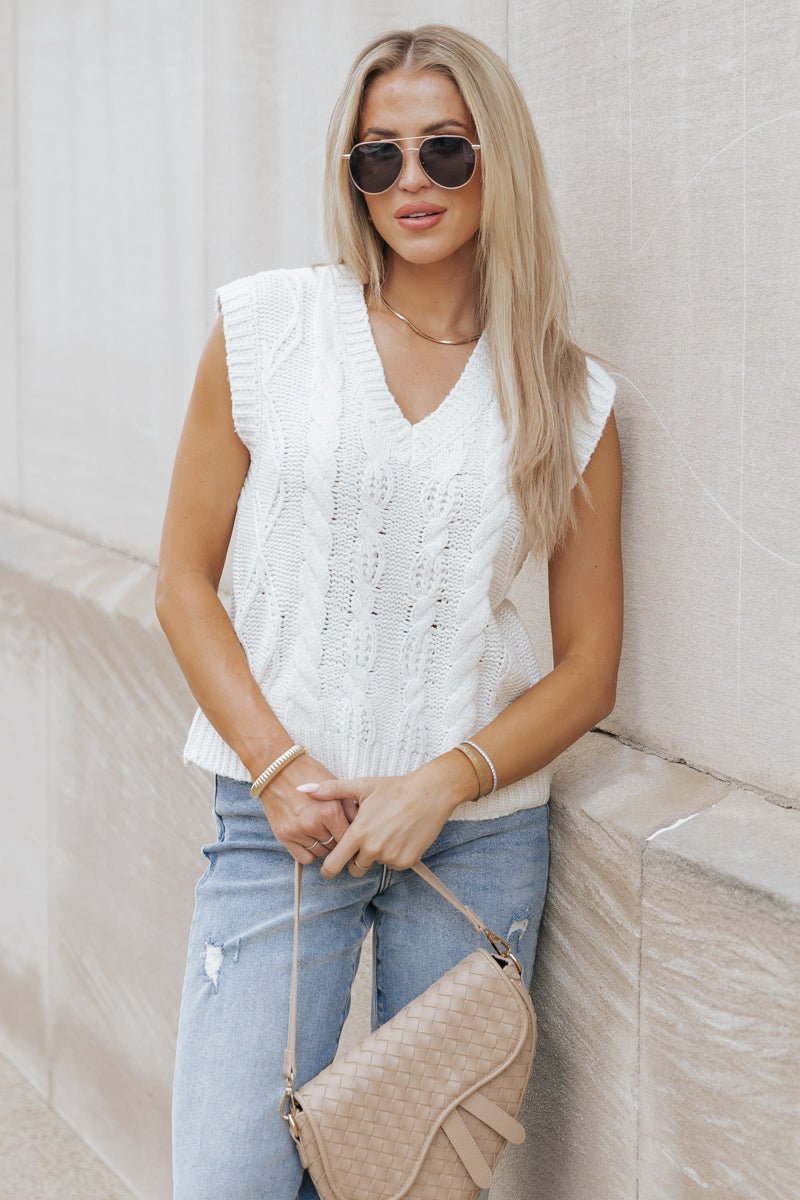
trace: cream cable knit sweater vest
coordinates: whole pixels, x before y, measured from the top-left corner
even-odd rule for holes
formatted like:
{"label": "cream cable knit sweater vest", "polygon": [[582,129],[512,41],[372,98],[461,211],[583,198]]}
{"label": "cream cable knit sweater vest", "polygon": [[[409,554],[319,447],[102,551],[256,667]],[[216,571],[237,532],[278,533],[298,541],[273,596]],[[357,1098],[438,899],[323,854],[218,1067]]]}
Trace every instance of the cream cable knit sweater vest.
{"label": "cream cable knit sweater vest", "polygon": [[[239,498],[233,535],[231,618],[254,677],[288,733],[339,778],[406,773],[476,732],[542,676],[532,645],[507,591],[526,558],[521,517],[506,478],[508,443],[495,400],[487,333],[481,335],[457,383],[436,410],[414,425],[407,421],[387,387],[361,285],[344,265],[265,270],[219,287],[214,303],[223,316],[234,425],[252,458]],[[551,765],[476,802],[462,802],[449,819],[485,819],[548,802]],[[182,758],[211,772],[249,781],[251,775],[197,707],[188,732]],[[588,463],[614,401],[615,382],[600,365],[587,358],[592,421],[575,432],[580,470]]]}

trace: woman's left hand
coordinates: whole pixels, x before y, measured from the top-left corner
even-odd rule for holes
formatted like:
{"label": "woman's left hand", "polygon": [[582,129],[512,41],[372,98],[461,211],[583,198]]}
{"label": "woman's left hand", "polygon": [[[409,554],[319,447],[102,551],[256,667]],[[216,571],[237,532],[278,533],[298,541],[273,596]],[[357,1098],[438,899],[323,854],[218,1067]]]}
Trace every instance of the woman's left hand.
{"label": "woman's left hand", "polygon": [[[300,785],[300,789],[321,800],[350,799],[358,804],[356,815],[341,839],[320,862],[320,873],[324,879],[332,879],[348,863],[350,875],[361,877],[376,861],[396,870],[406,869],[419,860],[425,850],[434,842],[453,809],[442,787],[434,788],[416,772],[396,776],[325,780],[315,786]],[[358,867],[352,864],[357,857]]]}

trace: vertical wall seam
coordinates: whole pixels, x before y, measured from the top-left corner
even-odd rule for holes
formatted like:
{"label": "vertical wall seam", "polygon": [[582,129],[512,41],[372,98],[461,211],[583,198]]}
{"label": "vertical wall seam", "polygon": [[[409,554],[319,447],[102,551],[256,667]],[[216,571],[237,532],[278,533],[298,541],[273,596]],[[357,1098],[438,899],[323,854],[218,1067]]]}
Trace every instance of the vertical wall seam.
{"label": "vertical wall seam", "polygon": [[[642,989],[644,904],[644,859],[647,849],[646,840],[640,853],[639,880],[639,905],[638,958],[636,984],[637,990],[637,1005],[636,1044],[633,1097],[634,1109],[634,1198],[639,1200],[640,1194],[641,1147],[641,1123],[642,1021],[643,1010]],[[630,0],[628,16],[627,45],[628,71],[628,125],[630,257],[633,258],[633,164],[632,141],[632,80],[633,0]]]}
{"label": "vertical wall seam", "polygon": [[632,34],[633,12],[633,0],[630,0],[628,16],[628,122],[629,190],[629,262],[633,262],[634,254],[633,242],[634,238],[633,219],[633,159],[632,144],[633,140],[632,121]]}
{"label": "vertical wall seam", "polygon": [[738,561],[736,667],[737,676],[736,697],[737,718],[741,724],[742,712],[742,656],[741,652],[742,634],[743,550],[743,516],[744,444],[744,419],[746,375],[747,297],[747,210],[746,199],[747,177],[747,123],[746,100],[747,91],[746,50],[747,0],[743,0],[742,7],[742,259],[742,329],[739,436],[740,440],[740,451],[738,493]]}
{"label": "vertical wall seam", "polygon": [[209,255],[208,185],[207,122],[207,89],[208,83],[207,60],[207,27],[208,15],[207,0],[203,0],[200,19],[200,53],[201,99],[200,105],[201,121],[201,143],[200,148],[201,158],[202,192],[203,270],[203,327],[207,328],[207,299],[211,286]]}
{"label": "vertical wall seam", "polygon": [[640,859],[639,896],[640,909],[637,977],[637,1008],[636,1055],[634,1089],[634,1128],[635,1132],[634,1189],[635,1200],[639,1200],[640,1192],[641,1144],[641,1115],[642,1031],[643,1008],[642,991],[644,904],[644,859],[647,852],[647,841],[642,847]]}
{"label": "vertical wall seam", "polygon": [[55,904],[54,887],[53,819],[52,810],[56,796],[60,794],[56,789],[52,765],[53,752],[51,731],[52,727],[53,692],[52,683],[52,660],[54,655],[51,613],[53,602],[53,592],[51,584],[45,584],[45,609],[43,665],[44,708],[45,854],[46,897],[45,904],[46,913],[43,993],[45,1057],[47,1085],[46,1089],[47,1103],[52,1106],[54,1101],[53,1074],[53,1034],[52,989],[53,961],[56,932],[54,921]]}
{"label": "vertical wall seam", "polygon": [[16,0],[11,6],[11,102],[13,106],[12,137],[13,209],[11,254],[13,266],[14,322],[12,342],[14,349],[14,369],[12,383],[14,391],[14,407],[16,423],[16,499],[18,511],[23,512],[24,497],[23,488],[23,460],[22,411],[20,381],[20,281],[19,258],[20,230],[20,186],[19,149],[20,143],[19,120],[19,28],[17,16],[18,6]]}

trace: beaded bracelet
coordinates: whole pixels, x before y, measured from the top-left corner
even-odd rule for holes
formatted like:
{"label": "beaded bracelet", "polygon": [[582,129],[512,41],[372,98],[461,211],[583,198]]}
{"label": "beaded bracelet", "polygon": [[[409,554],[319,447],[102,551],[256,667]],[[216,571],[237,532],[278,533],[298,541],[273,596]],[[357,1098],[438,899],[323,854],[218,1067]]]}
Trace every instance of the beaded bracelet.
{"label": "beaded bracelet", "polygon": [[294,744],[269,764],[253,783],[250,789],[250,793],[253,798],[258,798],[271,780],[290,762],[297,757],[306,752],[303,746]]}

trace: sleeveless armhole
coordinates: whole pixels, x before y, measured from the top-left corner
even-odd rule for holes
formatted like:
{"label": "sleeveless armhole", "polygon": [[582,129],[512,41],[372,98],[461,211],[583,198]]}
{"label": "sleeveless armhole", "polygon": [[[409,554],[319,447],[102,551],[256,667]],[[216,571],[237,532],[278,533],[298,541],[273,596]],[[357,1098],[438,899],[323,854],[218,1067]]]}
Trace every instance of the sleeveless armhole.
{"label": "sleeveless armhole", "polygon": [[582,475],[600,439],[613,405],[616,389],[616,382],[601,365],[586,355],[588,383],[588,417],[584,418],[582,414],[576,413],[574,432],[576,455],[580,474]]}

